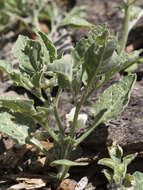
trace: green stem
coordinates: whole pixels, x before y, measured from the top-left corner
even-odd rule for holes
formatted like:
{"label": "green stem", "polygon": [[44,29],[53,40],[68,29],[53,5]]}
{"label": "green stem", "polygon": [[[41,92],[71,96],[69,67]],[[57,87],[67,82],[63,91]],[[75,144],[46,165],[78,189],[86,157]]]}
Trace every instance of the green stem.
{"label": "green stem", "polygon": [[103,50],[101,56],[101,60],[100,58],[99,63],[93,76],[87,85],[84,93],[83,94],[83,95],[79,103],[78,105],[77,103],[76,110],[74,116],[73,122],[71,127],[70,136],[72,140],[74,137],[75,132],[76,124],[78,117],[79,112],[81,107],[84,103],[92,86],[96,78],[101,65],[103,61],[104,52],[105,50],[106,41],[105,39]]}
{"label": "green stem", "polygon": [[59,144],[59,140],[55,132],[49,129],[49,128],[46,123],[44,123],[41,121],[37,120],[37,121],[40,125],[40,126],[44,128],[48,133],[55,141],[56,142]]}
{"label": "green stem", "polygon": [[61,122],[58,112],[58,107],[59,101],[62,91],[62,90],[60,87],[56,96],[55,104],[54,109],[54,113],[57,124],[59,128],[60,134],[64,137],[65,136],[64,132],[64,128]]}
{"label": "green stem", "polygon": [[59,128],[59,130],[61,135],[64,136],[64,128],[59,117],[58,110],[57,112],[57,107],[54,107],[54,113],[57,124]]}
{"label": "green stem", "polygon": [[87,132],[82,135],[82,136],[78,138],[74,144],[74,147],[76,147],[88,136],[89,136],[90,133],[98,126],[99,126],[99,124],[103,121],[105,113],[107,113],[105,112],[107,111],[103,112],[99,120],[93,124],[93,125],[90,129],[89,128]]}
{"label": "green stem", "polygon": [[[62,181],[68,172],[70,167],[68,166],[63,165],[59,167],[58,170],[59,179],[58,180],[60,183]],[[64,145],[63,148],[64,148],[63,153],[61,156],[61,159],[69,159],[69,154],[70,154],[72,149],[70,141],[70,140],[69,138],[69,143],[67,143],[66,148]]]}
{"label": "green stem", "polygon": [[[46,156],[50,162],[51,161],[53,160],[52,155],[42,146],[38,146],[40,145],[36,143],[37,139],[31,138],[30,141],[30,143],[36,147],[38,149],[45,155],[46,155]],[[36,141],[35,142],[35,140],[36,140]]]}
{"label": "green stem", "polygon": [[33,13],[32,18],[32,25],[36,27],[36,29],[40,30],[39,19],[38,20],[39,12],[39,11],[36,6],[36,1],[34,0],[33,2],[32,11],[32,15]]}
{"label": "green stem", "polygon": [[119,53],[122,54],[120,53],[124,52],[126,45],[128,37],[129,31],[130,16],[130,11],[131,7],[129,3],[129,6],[127,3],[125,6],[125,19],[123,33],[120,46],[120,50]]}
{"label": "green stem", "polygon": [[76,106],[77,102],[76,97],[73,89],[71,85],[70,84],[70,89],[74,103]]}
{"label": "green stem", "polygon": [[63,166],[62,165],[61,170],[59,173],[59,174],[62,173],[61,174],[58,180],[59,183],[62,181],[68,172],[69,170],[69,166]]}

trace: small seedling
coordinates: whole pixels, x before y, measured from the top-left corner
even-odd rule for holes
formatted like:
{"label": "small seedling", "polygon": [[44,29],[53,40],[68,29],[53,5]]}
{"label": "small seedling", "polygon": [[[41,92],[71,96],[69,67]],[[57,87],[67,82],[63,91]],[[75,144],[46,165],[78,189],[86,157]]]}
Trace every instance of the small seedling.
{"label": "small seedling", "polygon": [[[47,35],[39,31],[37,33],[39,40],[35,41],[21,35],[18,38],[14,46],[14,56],[18,59],[19,65],[19,71],[15,71],[11,63],[0,59],[0,69],[8,75],[15,85],[23,87],[29,91],[37,97],[43,102],[43,106],[34,106],[33,100],[11,97],[0,97],[0,130],[8,135],[20,145],[27,143],[31,144],[36,147],[46,155],[52,166],[57,167],[57,174],[55,174],[59,183],[64,177],[67,177],[70,167],[75,166],[87,165],[89,163],[79,163],[74,161],[78,151],[78,147],[83,140],[102,122],[116,119],[119,113],[123,111],[129,100],[130,94],[136,80],[136,75],[130,75],[123,78],[117,83],[107,88],[99,98],[97,102],[92,103],[92,113],[94,118],[93,122],[86,132],[79,137],[76,136],[76,131],[77,127],[80,129],[86,125],[87,115],[81,113],[81,107],[85,105],[85,104],[92,94],[102,87],[112,76],[136,62],[139,58],[140,51],[135,51],[128,54],[124,53],[118,54],[117,49],[118,44],[116,36],[111,36],[105,24],[104,26],[94,26],[89,33],[88,38],[81,39],[71,53],[71,59],[67,59],[61,54],[57,54],[55,47]],[[74,104],[71,112],[66,114],[67,125],[64,125],[58,110],[60,97],[62,96],[62,91],[68,89],[72,96]],[[33,135],[35,132],[37,123],[45,129],[54,142],[54,147],[52,152],[48,152]],[[54,132],[48,125],[49,116],[53,114],[59,129],[58,133]],[[52,91],[55,86],[59,88],[56,96],[52,96]],[[66,133],[67,126],[69,129],[69,134]],[[44,92],[46,96],[42,96]]]}
{"label": "small seedling", "polygon": [[138,153],[128,155],[124,157],[123,156],[123,151],[121,147],[114,142],[112,146],[107,148],[110,156],[110,158],[104,158],[98,161],[98,164],[100,164],[110,168],[110,170],[105,169],[102,171],[106,177],[109,183],[107,187],[108,187],[109,190],[134,190],[135,185],[136,187],[136,182],[134,176],[127,173],[127,166],[136,158],[137,154]]}

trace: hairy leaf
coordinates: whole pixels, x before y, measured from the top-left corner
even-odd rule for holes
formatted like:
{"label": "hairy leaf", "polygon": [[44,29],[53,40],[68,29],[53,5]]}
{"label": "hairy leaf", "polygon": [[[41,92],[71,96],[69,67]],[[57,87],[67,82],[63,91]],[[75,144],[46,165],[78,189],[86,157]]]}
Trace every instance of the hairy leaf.
{"label": "hairy leaf", "polygon": [[118,185],[121,183],[122,179],[124,179],[127,171],[127,168],[125,164],[123,163],[120,164],[115,168],[113,178],[117,186]]}
{"label": "hairy leaf", "polygon": [[17,40],[14,46],[14,56],[18,59],[19,63],[19,66],[22,72],[25,72],[31,76],[36,72],[41,70],[42,66],[43,66],[42,57],[42,53],[41,46],[40,42],[33,40],[31,40],[24,36],[20,35]]}
{"label": "hairy leaf", "polygon": [[129,31],[133,28],[138,21],[143,15],[143,9],[137,6],[132,6],[131,9],[130,14],[131,12],[131,19],[129,25]]}
{"label": "hairy leaf", "polygon": [[58,78],[59,84],[62,88],[69,87],[70,83],[71,85],[72,79],[72,63],[71,63],[64,59],[59,59],[61,60],[57,60],[53,63],[52,64],[48,64],[47,69],[49,71],[50,71],[54,72],[58,74]]}
{"label": "hairy leaf", "polygon": [[[46,50],[48,55],[47,54],[47,59],[49,55],[50,59],[49,61],[51,62],[51,63],[55,60],[57,56],[57,52],[54,45],[51,40],[50,40],[46,34],[40,31],[37,32],[37,33],[41,40],[42,46],[44,46],[45,52]],[[46,52],[45,53],[46,56]]]}
{"label": "hairy leaf", "polygon": [[34,114],[36,111],[34,107],[34,102],[31,100],[27,99],[23,99],[15,97],[0,97],[0,106],[10,109],[16,112],[25,113],[27,113]]}
{"label": "hairy leaf", "polygon": [[139,54],[143,51],[141,50],[136,50],[138,51],[134,51],[130,53],[122,53],[121,55],[117,55],[117,53],[115,59],[114,56],[115,52],[112,57],[113,57],[116,62],[116,63],[115,67],[114,67],[106,73],[105,74],[105,79],[107,82],[109,78],[110,78],[117,73],[126,69],[127,68],[128,68],[132,65],[138,61],[139,57]]}
{"label": "hairy leaf", "polygon": [[118,145],[115,144],[114,146],[114,144],[110,147],[108,147],[108,151],[111,159],[116,163],[114,164],[120,164],[121,163],[122,155],[123,157],[123,152],[122,148]]}
{"label": "hairy leaf", "polygon": [[0,70],[1,70],[9,75],[10,74],[13,72],[13,67],[12,63],[8,62],[10,61],[0,60]]}
{"label": "hairy leaf", "polygon": [[130,154],[124,157],[123,160],[123,161],[127,166],[136,158],[137,154],[137,153],[133,154]]}
{"label": "hairy leaf", "polygon": [[16,141],[16,143],[21,144],[19,145],[25,144],[29,142],[31,137],[31,132],[35,132],[36,130],[36,126],[34,121],[31,117],[23,115],[23,114],[14,112],[16,113],[11,112],[6,109],[1,109],[0,112],[0,131],[6,134],[12,138],[12,139]]}
{"label": "hairy leaf", "polygon": [[105,169],[101,171],[103,172],[101,173],[105,173],[104,174],[110,184],[112,181],[112,173],[106,169]]}
{"label": "hairy leaf", "polygon": [[123,182],[124,187],[128,188],[132,187],[132,189],[135,185],[135,179],[133,175],[128,174],[127,173]]}
{"label": "hairy leaf", "polygon": [[42,72],[37,72],[32,76],[31,81],[34,86],[34,87],[39,88],[41,87],[41,81],[44,73]]}
{"label": "hairy leaf", "polygon": [[136,171],[133,175],[135,177],[136,181],[136,182],[140,182],[143,181],[143,173],[141,172]]}
{"label": "hairy leaf", "polygon": [[114,170],[115,166],[116,166],[113,160],[109,158],[104,158],[100,160],[99,159],[98,164],[100,164],[106,166]]}
{"label": "hairy leaf", "polygon": [[108,121],[116,119],[120,112],[121,113],[124,109],[125,107],[128,103],[130,95],[130,93],[135,83],[136,79],[136,75],[130,75],[128,76],[123,78],[122,80],[106,89],[103,94],[99,97],[99,99],[96,104],[92,111],[95,116],[101,112],[101,110],[107,110],[104,116],[103,120]]}
{"label": "hairy leaf", "polygon": [[75,162],[68,160],[64,159],[62,160],[57,160],[53,161],[50,165],[52,166],[63,165],[71,167],[72,166],[85,166],[89,164],[85,162],[81,162],[77,163],[79,162]]}
{"label": "hairy leaf", "polygon": [[65,17],[60,24],[60,26],[64,26],[69,25],[80,27],[81,26],[90,27],[93,25],[84,19],[85,15],[85,7],[81,6],[83,7],[76,7],[72,9],[69,13],[67,13]]}

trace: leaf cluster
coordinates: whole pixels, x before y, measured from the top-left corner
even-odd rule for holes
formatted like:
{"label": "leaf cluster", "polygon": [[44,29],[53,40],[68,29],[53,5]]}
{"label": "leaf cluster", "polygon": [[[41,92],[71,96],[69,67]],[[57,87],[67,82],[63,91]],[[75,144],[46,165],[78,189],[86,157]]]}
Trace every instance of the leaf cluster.
{"label": "leaf cluster", "polygon": [[[109,190],[110,189],[114,188],[118,190],[127,190],[127,189],[132,187],[134,188],[136,184],[135,185],[135,181],[134,176],[127,173],[127,166],[136,158],[137,154],[138,153],[128,155],[124,157],[123,156],[123,151],[121,147],[115,143],[112,143],[114,144],[110,147],[108,147],[108,151],[110,156],[110,158],[104,158],[98,161],[98,164],[100,164],[110,168],[111,170],[104,169],[102,172],[103,172],[107,179],[110,185],[108,185]],[[112,170],[113,172],[110,171]]]}
{"label": "leaf cluster", "polygon": [[[100,88],[114,75],[120,71],[133,64],[139,57],[140,51],[135,51],[129,54],[123,53],[119,55],[117,51],[118,45],[117,37],[110,35],[106,25],[101,26],[93,26],[87,39],[84,38],[79,41],[73,51],[72,51],[70,59],[65,58],[62,53],[58,54],[54,45],[47,35],[39,31],[36,32],[40,40],[32,40],[24,36],[20,35],[17,40],[14,46],[14,56],[18,59],[19,65],[19,71],[15,71],[11,63],[0,59],[0,69],[8,75],[15,85],[24,87],[42,101],[44,105],[35,107],[33,100],[10,97],[0,97],[0,119],[0,131],[2,131],[12,138],[19,144],[29,143],[35,146],[43,152],[51,162],[51,166],[56,166],[58,172],[57,177],[60,181],[67,175],[68,171],[71,166],[80,165],[86,165],[89,163],[81,163],[73,162],[76,157],[72,155],[77,155],[76,150],[78,153],[78,145],[102,122],[106,120],[110,121],[116,118],[121,111],[123,111],[129,100],[130,94],[136,79],[136,75],[130,75],[125,77],[117,83],[111,86],[105,90],[96,103],[93,103],[92,112],[94,118],[94,122],[86,132],[79,137],[76,137],[76,129],[79,116],[81,108],[89,98],[92,93]],[[64,126],[58,112],[58,105],[60,97],[64,89],[68,89],[71,93],[74,102],[75,110],[73,117],[73,121],[70,121],[70,134],[66,133],[66,126]],[[54,145],[53,154],[46,151],[37,139],[32,135],[36,130],[36,125],[37,123],[46,130],[49,135],[54,139]],[[47,122],[50,114],[54,114],[59,129],[58,133],[56,133],[50,129]],[[58,91],[55,97],[52,95],[52,91],[55,86],[58,86]],[[79,94],[81,94],[81,97],[79,101]]]}
{"label": "leaf cluster", "polygon": [[72,9],[69,13],[65,13],[65,16],[64,14],[62,19],[61,14],[60,8],[56,5],[55,1],[51,0],[15,0],[11,1],[7,0],[0,0],[0,32],[4,31],[4,30],[9,28],[18,22],[18,21],[28,29],[26,30],[32,31],[33,27],[40,30],[40,26],[39,22],[42,21],[50,21],[51,25],[51,28],[52,32],[56,30],[59,27],[70,25],[76,27],[86,26],[88,27],[92,25],[84,19],[85,15],[85,7],[77,7]]}

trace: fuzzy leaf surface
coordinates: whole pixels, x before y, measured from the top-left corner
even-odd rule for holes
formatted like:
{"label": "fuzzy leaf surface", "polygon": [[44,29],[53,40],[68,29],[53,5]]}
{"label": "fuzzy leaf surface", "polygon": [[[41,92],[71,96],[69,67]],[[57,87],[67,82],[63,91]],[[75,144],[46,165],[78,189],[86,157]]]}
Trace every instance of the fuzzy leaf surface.
{"label": "fuzzy leaf surface", "polygon": [[36,112],[35,108],[34,107],[34,102],[31,100],[27,99],[23,99],[15,97],[0,97],[0,106],[10,109],[16,112],[25,113],[29,114],[28,113],[32,114]]}
{"label": "fuzzy leaf surface", "polygon": [[123,78],[122,80],[106,89],[103,94],[99,97],[99,99],[96,104],[92,111],[95,116],[101,112],[103,110],[107,110],[104,116],[103,120],[108,121],[116,119],[120,112],[121,113],[124,109],[125,107],[128,103],[130,95],[130,93],[135,83],[136,79],[136,75],[130,75],[128,76]]}
{"label": "fuzzy leaf surface", "polygon": [[143,173],[136,171],[133,175],[135,179],[136,183],[136,187],[135,185],[134,190],[141,190],[143,186]]}
{"label": "fuzzy leaf surface", "polygon": [[8,62],[10,61],[0,60],[0,70],[1,70],[9,75],[9,74],[13,72],[13,67],[12,63]]}
{"label": "fuzzy leaf surface", "polygon": [[25,72],[31,76],[37,71],[40,71],[42,67],[43,63],[42,58],[42,53],[41,46],[40,42],[34,40],[30,40],[30,39],[24,36],[20,35],[17,40],[14,46],[14,56],[18,59],[19,63],[19,66],[22,72]]}
{"label": "fuzzy leaf surface", "polygon": [[100,160],[99,159],[98,164],[100,164],[106,166],[112,169],[114,169],[115,165],[114,161],[112,159],[108,158],[104,158]]}
{"label": "fuzzy leaf surface", "polygon": [[35,132],[36,130],[36,126],[34,121],[31,117],[23,115],[24,114],[18,113],[14,113],[2,108],[0,111],[0,131],[6,134],[14,140],[16,141],[16,143],[20,144],[20,145],[28,143],[30,140],[31,132]]}
{"label": "fuzzy leaf surface", "polygon": [[58,160],[54,161],[50,164],[51,166],[64,165],[69,167],[76,166],[85,166],[89,164],[85,162],[79,162],[79,163],[64,159],[61,160]]}
{"label": "fuzzy leaf surface", "polygon": [[110,147],[108,147],[108,151],[111,159],[117,164],[120,164],[121,163],[122,155],[123,157],[123,152],[122,148],[118,145],[113,145]]}
{"label": "fuzzy leaf surface", "polygon": [[85,7],[83,6],[79,7],[76,7],[72,9],[69,13],[67,13],[65,17],[60,24],[60,26],[73,25],[71,26],[81,27],[79,26],[91,27],[92,25],[92,24],[88,22],[88,21],[84,19],[85,15]]}
{"label": "fuzzy leaf surface", "polygon": [[72,63],[68,62],[64,59],[59,59],[61,60],[56,60],[54,63],[50,64],[48,64],[47,69],[49,71],[51,71],[57,73],[58,77],[59,85],[64,88],[69,86],[71,84],[72,80],[72,73],[73,75],[72,68]]}
{"label": "fuzzy leaf surface", "polygon": [[123,163],[120,164],[115,168],[113,178],[116,184],[117,185],[121,183],[122,179],[126,178],[125,177],[125,176],[127,169],[126,165]]}
{"label": "fuzzy leaf surface", "polygon": [[124,157],[123,160],[123,161],[127,166],[136,158],[137,154],[137,153],[133,154],[130,154]]}
{"label": "fuzzy leaf surface", "polygon": [[41,40],[42,45],[44,48],[46,52],[47,50],[48,56],[47,54],[47,59],[49,55],[50,59],[49,61],[51,62],[51,63],[55,60],[57,56],[57,52],[55,47],[51,40],[50,40],[46,34],[40,31],[37,32],[37,33]]}

